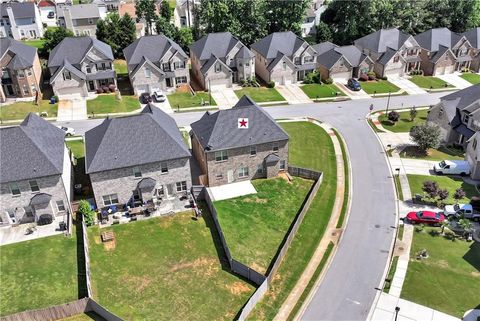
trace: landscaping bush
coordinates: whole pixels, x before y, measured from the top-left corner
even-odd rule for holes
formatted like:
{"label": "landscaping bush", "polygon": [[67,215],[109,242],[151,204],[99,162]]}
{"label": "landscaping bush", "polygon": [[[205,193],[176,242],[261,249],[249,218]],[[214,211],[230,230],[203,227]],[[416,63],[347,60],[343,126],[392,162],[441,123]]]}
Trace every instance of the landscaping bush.
{"label": "landscaping bush", "polygon": [[113,84],[110,84],[108,87],[109,91],[113,93],[114,91],[115,93],[116,88],[117,87]]}
{"label": "landscaping bush", "polygon": [[267,87],[270,88],[274,88],[275,86],[275,82],[274,81],[270,81],[267,83]]}
{"label": "landscaping bush", "polygon": [[100,87],[99,86],[96,90],[97,94],[100,94],[104,92],[102,88]]}
{"label": "landscaping bush", "polygon": [[439,202],[438,206],[441,207],[441,204],[442,206],[444,200],[448,198],[449,194],[449,191],[445,189],[440,189],[437,194],[439,201]]}
{"label": "landscaping bush", "polygon": [[386,81],[388,80],[388,77],[386,76],[380,78],[383,80]]}
{"label": "landscaping bush", "polygon": [[433,181],[424,181],[423,184],[422,190],[426,193],[427,193],[430,198],[434,198],[438,195],[439,191],[439,186],[437,182]]}
{"label": "landscaping bush", "polygon": [[359,78],[359,81],[368,81],[369,79],[369,75],[365,74],[361,74]]}
{"label": "landscaping bush", "polygon": [[390,121],[394,124],[399,120],[400,116],[400,114],[399,113],[395,111],[390,111],[392,112],[389,112],[387,116],[389,121]]}
{"label": "landscaping bush", "polygon": [[333,79],[332,78],[328,78],[323,81],[325,84],[332,84],[333,83]]}
{"label": "landscaping bush", "polygon": [[457,202],[466,197],[466,192],[461,188],[457,188],[455,192],[453,198],[454,196],[454,198]]}
{"label": "landscaping bush", "polygon": [[108,86],[103,86],[102,89],[106,94],[107,92],[108,94],[109,90]]}
{"label": "landscaping bush", "polygon": [[412,107],[410,110],[410,115],[411,121],[412,123],[415,119],[417,115],[417,111],[415,107]]}
{"label": "landscaping bush", "polygon": [[321,78],[319,72],[318,74],[317,70],[306,75],[303,81],[304,84],[308,84],[319,83],[321,82]]}
{"label": "landscaping bush", "polygon": [[376,79],[376,75],[375,72],[371,71],[367,73],[368,79],[369,80],[374,80]]}
{"label": "landscaping bush", "polygon": [[83,219],[85,222],[87,226],[93,225],[95,221],[95,212],[90,208],[90,204],[85,200],[80,200],[78,208],[76,213],[82,215]]}

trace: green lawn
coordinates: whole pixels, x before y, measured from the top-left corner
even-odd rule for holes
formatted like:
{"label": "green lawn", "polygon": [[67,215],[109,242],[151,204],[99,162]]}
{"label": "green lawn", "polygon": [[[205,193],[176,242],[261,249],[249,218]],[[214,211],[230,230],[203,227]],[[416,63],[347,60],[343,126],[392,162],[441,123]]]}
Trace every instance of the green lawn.
{"label": "green lawn", "polygon": [[437,149],[428,149],[428,155],[425,155],[425,153],[419,150],[417,146],[409,146],[405,148],[400,152],[400,157],[405,158],[410,158],[428,160],[432,160],[439,161],[447,159],[452,160],[465,160],[465,155],[463,150],[451,147],[446,147],[442,146]]}
{"label": "green lawn", "polygon": [[418,86],[425,89],[431,89],[452,88],[453,86],[451,85],[439,78],[431,76],[427,76],[415,75],[408,79]]}
{"label": "green lawn", "polygon": [[117,59],[113,61],[114,65],[114,70],[116,71],[117,75],[122,74],[128,74],[127,65],[125,60],[121,59]]}
{"label": "green lawn", "polygon": [[409,132],[412,127],[425,123],[428,113],[428,109],[421,110],[417,110],[417,116],[412,123],[410,116],[410,111],[399,112],[400,117],[394,126],[390,121],[389,121],[386,114],[380,115],[378,119],[384,128],[390,131],[397,133],[405,132]]}
{"label": "green lawn", "polygon": [[344,94],[338,87],[333,84],[306,84],[299,87],[305,92],[305,93],[308,97],[312,99],[321,98],[330,98],[340,96],[345,96],[345,92]]}
{"label": "green lawn", "polygon": [[[440,228],[425,228],[423,232],[414,232],[413,242],[410,254],[410,260],[401,296],[403,298],[460,318],[468,310],[478,308],[480,288],[480,244],[475,242],[466,242],[462,240],[452,241],[440,236],[433,236],[428,232],[435,229],[439,232]],[[416,256],[422,249],[426,249],[429,255],[428,259],[417,260]]]}
{"label": "green lawn", "polygon": [[25,40],[21,42],[32,47],[39,49],[43,48],[45,41],[44,39],[38,39],[34,40]]}
{"label": "green lawn", "polygon": [[97,114],[103,114],[118,113],[129,112],[137,110],[141,108],[139,100],[136,96],[130,96],[122,95],[122,100],[117,100],[115,94],[101,94],[95,99],[91,100],[87,100],[87,112],[90,114],[94,113]]}
{"label": "green lawn", "polygon": [[189,93],[175,93],[167,95],[167,97],[173,110],[192,107],[203,107],[202,104],[203,102],[205,106],[216,106],[216,103],[212,96],[210,105],[210,97],[208,93],[202,92],[196,92],[195,96]]}
{"label": "green lawn", "polygon": [[456,202],[453,197],[456,189],[463,188],[466,193],[466,198],[460,202],[469,202],[472,196],[478,195],[476,188],[472,185],[465,183],[461,178],[445,176],[435,176],[413,175],[407,175],[412,195],[413,198],[415,194],[423,195],[424,193],[422,190],[423,182],[428,180],[437,182],[441,189],[447,189],[449,192],[449,197],[443,202],[452,204]]}
{"label": "green lawn", "polygon": [[360,82],[362,89],[368,94],[372,94],[377,93],[375,94],[389,93],[387,92],[395,93],[401,90],[400,89],[400,88],[390,82],[386,80],[376,80],[371,81],[366,81]]}
{"label": "green lawn", "polygon": [[257,87],[246,87],[240,90],[236,90],[235,93],[239,99],[240,98],[245,95],[249,96],[256,102],[270,102],[285,101],[285,99],[275,88]]}
{"label": "green lawn", "polygon": [[336,194],[336,164],[334,151],[330,136],[321,128],[311,123],[305,122],[280,123],[290,136],[289,147],[289,163],[294,165],[323,171],[324,177],[323,182],[306,215],[273,281],[269,285],[269,290],[263,299],[251,313],[249,320],[272,320],[296,283],[310,260],[324,233],[330,217]]}
{"label": "green lawn", "polygon": [[66,141],[66,145],[72,152],[76,160],[75,166],[73,166],[74,178],[74,184],[81,184],[83,192],[81,195],[74,194],[74,199],[83,199],[93,197],[93,193],[91,189],[91,185],[89,177],[85,172],[85,157],[84,140],[75,140],[73,141]]}
{"label": "green lawn", "polygon": [[275,179],[264,179],[251,181],[255,187],[257,194],[243,196],[232,199],[215,202],[214,205],[217,210],[218,218],[233,258],[251,267],[260,273],[265,274],[285,236],[314,182],[295,177],[290,185],[283,177]]}
{"label": "green lawn", "polygon": [[83,140],[70,140],[65,142],[67,146],[72,152],[77,159],[79,158],[83,158],[85,154],[84,145],[84,144]]}
{"label": "green lawn", "polygon": [[390,289],[391,285],[391,283],[393,280],[396,269],[398,262],[399,257],[398,256],[394,256],[392,260],[390,264],[390,265],[387,277],[385,282],[384,285],[383,291],[386,293],[388,293]]}
{"label": "green lawn", "polygon": [[38,106],[33,102],[17,102],[12,104],[4,105],[0,106],[0,120],[22,120],[29,114],[27,113],[33,112],[38,114],[43,112],[47,112],[49,117],[57,117],[58,104],[50,104],[48,100],[42,100]]}
{"label": "green lawn", "polygon": [[[226,263],[221,247],[213,222],[207,210],[199,221],[192,219],[192,212],[188,211],[168,217],[156,218],[119,225],[106,229],[94,227],[88,229],[93,289],[95,300],[124,320],[232,320],[253,292],[254,287],[229,272]],[[111,229],[115,235],[116,247],[106,249],[100,240],[100,233]]]}
{"label": "green lawn", "polygon": [[473,84],[479,84],[480,82],[480,74],[472,73],[464,73],[459,77],[461,77],[466,80]]}
{"label": "green lawn", "polygon": [[78,295],[77,278],[77,252],[75,235],[69,238],[62,235],[56,235],[39,239],[0,246],[0,260],[1,264],[0,282],[2,290],[0,292],[0,315],[7,315],[26,310],[46,307],[69,302],[76,300]]}
{"label": "green lawn", "polygon": [[81,314],[66,318],[61,319],[58,321],[92,321],[90,320],[99,321],[104,321],[106,320],[93,312],[89,312],[87,313]]}

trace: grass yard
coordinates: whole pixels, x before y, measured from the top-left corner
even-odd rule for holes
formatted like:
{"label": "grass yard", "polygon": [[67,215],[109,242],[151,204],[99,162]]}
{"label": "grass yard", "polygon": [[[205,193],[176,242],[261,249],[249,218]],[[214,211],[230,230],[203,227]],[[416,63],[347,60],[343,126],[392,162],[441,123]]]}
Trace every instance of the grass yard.
{"label": "grass yard", "polygon": [[38,39],[34,40],[25,40],[21,42],[32,47],[39,49],[43,48],[45,41],[44,39]]}
{"label": "grass yard", "polygon": [[216,106],[216,103],[212,96],[210,105],[210,97],[208,93],[202,92],[198,92],[194,95],[187,93],[182,93],[179,92],[167,95],[169,101],[172,109],[175,110],[178,108],[202,107],[202,102],[207,106]]}
{"label": "grass yard", "polygon": [[[440,236],[433,236],[428,232],[432,230],[441,230],[438,228],[425,228],[423,232],[414,232],[409,264],[401,297],[454,316],[461,318],[467,310],[478,308],[480,288],[480,244],[475,242],[466,242],[462,240],[452,241]],[[429,255],[428,259],[417,260],[416,255],[423,249],[427,249]]]}
{"label": "grass yard", "polygon": [[122,74],[128,74],[127,65],[125,60],[123,59],[117,59],[113,61],[114,67],[115,72],[116,70],[117,75]]}
{"label": "grass yard", "polygon": [[290,136],[289,147],[289,162],[293,165],[323,171],[324,177],[323,182],[291,245],[270,286],[269,291],[252,312],[249,320],[272,320],[296,283],[310,260],[324,233],[330,217],[336,194],[336,164],[333,144],[329,135],[321,128],[314,124],[306,122],[280,123]]}
{"label": "grass yard", "polygon": [[[189,211],[167,217],[151,219],[119,225],[106,229],[88,228],[91,263],[93,292],[97,301],[112,312],[125,320],[232,320],[253,292],[254,287],[228,272],[226,260],[223,256],[219,239],[208,211],[204,211],[204,216],[197,221],[192,219],[193,213]],[[100,240],[100,233],[106,230],[112,230],[115,234],[115,247],[106,249]]]}
{"label": "grass yard", "polygon": [[412,194],[412,199],[416,193],[417,194],[423,195],[424,193],[422,189],[423,185],[423,182],[428,180],[437,182],[441,189],[447,189],[449,192],[449,197],[443,202],[453,204],[455,203],[453,196],[456,189],[461,188],[466,192],[466,199],[462,200],[461,199],[461,203],[469,202],[471,197],[479,194],[474,186],[466,183],[460,178],[456,177],[442,176],[436,176],[414,175],[407,175],[410,187]]}
{"label": "grass yard", "polygon": [[424,124],[427,118],[428,113],[428,109],[424,109],[420,110],[417,109],[417,113],[416,117],[412,123],[410,116],[410,111],[399,112],[400,117],[394,126],[390,121],[389,121],[386,114],[380,115],[378,119],[384,128],[394,133],[409,132],[412,127],[419,125]]}
{"label": "grass yard", "polygon": [[66,318],[60,319],[60,321],[92,321],[90,320],[99,321],[106,321],[105,319],[98,315],[93,312],[86,312],[88,313],[81,314]]}
{"label": "grass yard", "polygon": [[2,289],[0,293],[0,315],[7,315],[26,310],[41,308],[73,301],[78,298],[77,265],[77,240],[75,236],[68,238],[62,235],[57,235],[39,239],[0,246],[0,261],[1,265],[0,282]]}
{"label": "grass yard", "polygon": [[67,140],[66,143],[67,147],[71,150],[75,157],[76,158],[83,158],[85,155],[84,144],[83,140]]}
{"label": "grass yard", "polygon": [[99,94],[98,97],[92,100],[87,100],[87,110],[88,114],[105,114],[118,113],[131,112],[137,110],[141,108],[140,102],[136,96],[130,96],[122,95],[122,100],[117,100],[115,94]]}
{"label": "grass yard", "polygon": [[463,73],[460,77],[468,81],[473,84],[479,84],[480,82],[480,74],[472,73]]}
{"label": "grass yard", "polygon": [[40,104],[36,105],[33,101],[31,102],[16,102],[12,104],[4,105],[0,106],[0,120],[22,120],[29,114],[27,113],[33,112],[38,114],[43,112],[47,112],[49,117],[57,117],[58,103],[54,104],[50,104],[48,100],[41,100]]}
{"label": "grass yard", "polygon": [[265,274],[277,252],[290,226],[293,221],[313,184],[313,181],[306,180],[294,177],[292,185],[282,178],[254,180],[252,182],[258,194],[239,197],[232,199],[215,202],[214,205],[217,210],[218,218],[233,258],[263,274]]}
{"label": "grass yard", "polygon": [[285,101],[285,99],[275,88],[257,87],[246,87],[240,90],[236,90],[235,93],[239,99],[240,98],[245,95],[250,96],[256,103],[263,102],[270,102]]}
{"label": "grass yard", "polygon": [[400,88],[390,82],[386,80],[374,80],[372,81],[366,81],[360,82],[362,88],[367,94],[371,94],[373,95],[374,93],[378,94],[389,93],[387,92],[395,93],[401,90],[400,89]]}
{"label": "grass yard", "polygon": [[418,86],[425,89],[430,89],[453,88],[453,86],[451,85],[439,78],[431,76],[429,76],[413,75],[409,80],[414,83]]}
{"label": "grass yard", "polygon": [[76,160],[76,164],[73,166],[74,178],[74,184],[82,184],[82,195],[74,194],[74,199],[84,199],[92,197],[93,193],[91,189],[91,185],[89,176],[85,172],[85,157],[84,140],[76,140],[72,141],[66,141],[66,145],[72,152]]}
{"label": "grass yard", "polygon": [[338,87],[333,84],[307,84],[300,86],[300,87],[305,93],[308,97],[312,99],[321,98],[331,98],[339,96],[345,96],[345,92],[344,94]]}
{"label": "grass yard", "polygon": [[390,280],[384,283],[384,286],[383,291],[386,293],[388,293],[390,289],[391,285],[391,283],[393,280],[398,262],[399,257],[398,256],[394,256],[391,262],[386,280]]}
{"label": "grass yard", "polygon": [[439,161],[447,159],[452,160],[464,160],[465,154],[463,150],[451,147],[442,146],[437,149],[429,149],[427,155],[422,151],[421,151],[415,146],[408,146],[400,152],[400,157],[404,158],[408,158],[428,160],[437,160]]}

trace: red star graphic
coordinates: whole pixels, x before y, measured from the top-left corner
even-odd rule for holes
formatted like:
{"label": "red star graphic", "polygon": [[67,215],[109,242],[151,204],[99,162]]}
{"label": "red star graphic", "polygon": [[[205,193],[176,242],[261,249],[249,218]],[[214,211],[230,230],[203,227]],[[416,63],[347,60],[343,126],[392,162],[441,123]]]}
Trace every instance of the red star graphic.
{"label": "red star graphic", "polygon": [[247,121],[244,120],[246,119],[242,119],[239,123],[241,128],[242,127],[246,127],[247,125]]}

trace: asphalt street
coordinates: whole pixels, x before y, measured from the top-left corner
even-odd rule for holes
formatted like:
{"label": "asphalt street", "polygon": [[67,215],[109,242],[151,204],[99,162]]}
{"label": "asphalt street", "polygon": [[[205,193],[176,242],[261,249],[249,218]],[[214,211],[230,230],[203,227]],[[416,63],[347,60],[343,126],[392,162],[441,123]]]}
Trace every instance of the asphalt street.
{"label": "asphalt street", "polygon": [[[388,98],[380,98],[330,103],[323,103],[281,106],[264,108],[275,118],[296,117],[309,116],[328,123],[335,127],[344,136],[351,159],[353,187],[351,210],[347,225],[337,251],[323,281],[315,291],[313,298],[301,318],[303,320],[365,320],[378,290],[388,259],[394,234],[396,208],[393,183],[385,155],[376,137],[365,120],[371,103],[376,111],[386,108]],[[390,99],[389,108],[416,107],[433,105],[437,103],[440,97],[449,93],[435,93],[410,96],[395,96]],[[86,120],[60,123],[76,129],[77,134],[82,134],[87,130],[99,124],[103,120]],[[187,125],[199,119],[203,112],[173,114],[179,126]]]}

